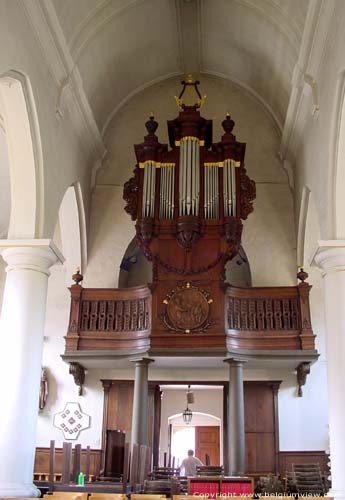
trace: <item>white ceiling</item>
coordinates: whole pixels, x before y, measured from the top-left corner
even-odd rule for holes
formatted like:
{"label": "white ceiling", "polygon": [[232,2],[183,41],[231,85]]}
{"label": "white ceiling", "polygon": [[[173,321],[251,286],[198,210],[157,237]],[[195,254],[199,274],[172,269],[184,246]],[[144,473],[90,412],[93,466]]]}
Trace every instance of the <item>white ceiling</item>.
{"label": "white ceiling", "polygon": [[[291,80],[298,60],[309,0],[46,0],[45,6],[56,21],[54,27],[56,33],[62,34],[71,65],[71,73],[75,70],[81,75],[83,90],[100,133],[104,133],[110,121],[118,109],[134,94],[155,83],[173,76],[189,73],[204,73],[221,76],[237,83],[254,95],[262,102],[274,117],[282,130],[284,123],[291,93]],[[5,235],[8,225],[10,201],[9,170],[4,135],[0,133],[0,237]]]}
{"label": "white ceiling", "polygon": [[141,89],[169,76],[191,72],[204,72],[229,78],[252,92],[269,107],[279,123],[283,124],[289,100],[292,75],[299,53],[309,0],[52,0],[71,55],[81,75],[85,92],[100,130],[105,129],[114,111],[130,96]]}

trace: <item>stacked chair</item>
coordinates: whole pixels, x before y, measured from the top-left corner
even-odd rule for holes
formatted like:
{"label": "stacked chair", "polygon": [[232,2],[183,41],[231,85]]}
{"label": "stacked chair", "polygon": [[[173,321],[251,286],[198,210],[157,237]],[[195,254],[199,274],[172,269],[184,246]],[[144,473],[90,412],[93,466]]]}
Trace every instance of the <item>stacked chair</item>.
{"label": "stacked chair", "polygon": [[328,489],[321,472],[319,464],[292,464],[292,472],[288,472],[286,476],[287,484],[286,484],[288,493],[303,495],[311,494],[314,496],[324,496]]}

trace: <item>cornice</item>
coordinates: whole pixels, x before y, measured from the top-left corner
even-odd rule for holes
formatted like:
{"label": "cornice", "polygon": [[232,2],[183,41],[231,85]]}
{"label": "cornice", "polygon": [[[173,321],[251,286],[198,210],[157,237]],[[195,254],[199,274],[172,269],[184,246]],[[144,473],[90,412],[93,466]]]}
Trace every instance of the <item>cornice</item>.
{"label": "cornice", "polygon": [[84,144],[86,151],[91,152],[95,158],[104,156],[106,152],[100,133],[87,97],[84,91],[81,76],[77,67],[71,55],[55,10],[51,0],[27,0],[22,4],[35,34],[40,44],[48,69],[56,83],[58,89],[55,112],[61,116],[63,115],[64,105],[68,96],[72,97],[73,103],[77,105],[69,108],[72,115],[74,127],[79,134]]}

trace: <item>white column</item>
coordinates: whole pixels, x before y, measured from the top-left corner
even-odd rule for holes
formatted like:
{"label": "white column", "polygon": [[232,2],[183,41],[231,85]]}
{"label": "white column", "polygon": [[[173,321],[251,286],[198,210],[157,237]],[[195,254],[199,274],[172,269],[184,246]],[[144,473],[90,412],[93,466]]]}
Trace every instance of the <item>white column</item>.
{"label": "white column", "polygon": [[39,491],[33,484],[33,475],[41,366],[47,287],[50,266],[62,258],[49,240],[1,240],[2,256],[8,265],[0,322],[0,399],[1,403],[0,420],[0,497],[34,497],[39,495]]}
{"label": "white column", "polygon": [[344,424],[345,412],[345,240],[334,240],[332,241],[321,241],[314,257],[314,262],[322,271],[324,290],[326,331],[326,346],[329,404],[329,423],[332,488],[330,495],[338,499],[345,499],[345,476],[344,472],[345,456],[345,428]]}

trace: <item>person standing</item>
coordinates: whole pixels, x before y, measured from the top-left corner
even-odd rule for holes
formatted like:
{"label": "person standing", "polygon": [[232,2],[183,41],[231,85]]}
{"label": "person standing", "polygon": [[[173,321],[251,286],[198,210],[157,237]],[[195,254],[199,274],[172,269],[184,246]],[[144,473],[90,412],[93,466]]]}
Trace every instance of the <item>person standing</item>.
{"label": "person standing", "polygon": [[201,466],[204,464],[196,457],[194,457],[194,451],[190,449],[189,451],[188,449],[188,457],[183,460],[181,464],[181,468],[183,472],[183,475],[188,476],[195,476],[196,474],[196,470],[197,466]]}

